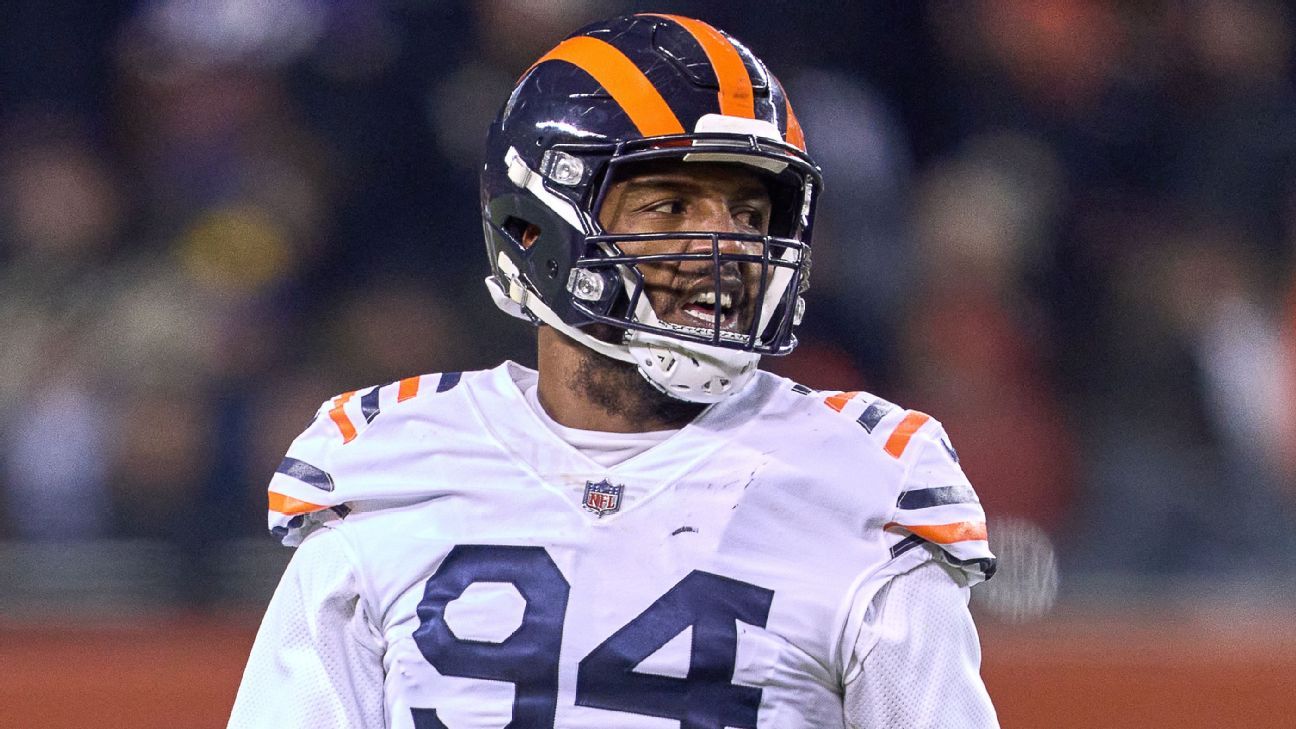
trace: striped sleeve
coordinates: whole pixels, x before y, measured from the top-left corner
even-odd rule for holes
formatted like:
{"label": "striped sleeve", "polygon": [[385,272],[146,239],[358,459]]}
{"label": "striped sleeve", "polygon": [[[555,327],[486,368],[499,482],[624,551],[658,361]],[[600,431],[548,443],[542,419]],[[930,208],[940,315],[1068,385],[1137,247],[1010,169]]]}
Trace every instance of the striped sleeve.
{"label": "striped sleeve", "polygon": [[804,395],[820,398],[825,406],[851,420],[888,456],[904,466],[904,477],[890,518],[885,524],[886,543],[895,569],[912,569],[926,553],[958,568],[966,576],[969,585],[991,578],[995,569],[995,559],[989,548],[985,515],[976,493],[961,469],[957,453],[940,423],[925,413],[900,407],[880,397],[862,391],[818,392],[803,388],[797,391]]}
{"label": "striped sleeve", "polygon": [[347,507],[343,504],[332,471],[336,448],[355,437],[355,429],[346,407],[356,393],[347,393],[323,402],[308,428],[294,440],[270,480],[268,488],[268,524],[271,532],[287,546],[297,546],[309,532],[319,525],[345,516]]}
{"label": "striped sleeve", "polygon": [[288,546],[298,546],[309,533],[322,524],[346,517],[350,511],[349,502],[373,496],[339,473],[340,465],[355,448],[364,448],[362,436],[383,413],[398,409],[421,394],[436,394],[455,387],[459,383],[460,373],[447,373],[438,375],[423,375],[340,394],[324,402],[307,428],[291,445],[272,477],[268,487],[268,525],[272,534]]}
{"label": "striped sleeve", "polygon": [[937,558],[962,570],[970,585],[990,578],[995,572],[995,558],[989,548],[985,514],[977,494],[959,466],[957,454],[940,423],[922,413],[907,411],[899,418],[890,418],[889,433],[882,433],[888,444],[886,451],[906,464],[905,477],[895,502],[893,514],[885,526],[887,543],[893,560],[918,547],[924,547]]}

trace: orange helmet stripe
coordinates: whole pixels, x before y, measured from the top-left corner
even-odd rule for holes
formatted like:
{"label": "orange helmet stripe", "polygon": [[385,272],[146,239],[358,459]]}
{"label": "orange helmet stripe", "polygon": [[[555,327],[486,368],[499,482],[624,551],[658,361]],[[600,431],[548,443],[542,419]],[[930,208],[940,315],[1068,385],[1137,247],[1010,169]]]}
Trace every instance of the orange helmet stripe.
{"label": "orange helmet stripe", "polygon": [[587,36],[575,36],[564,41],[537,61],[531,68],[551,60],[560,60],[573,64],[594,78],[613,98],[627,114],[640,133],[645,137],[684,133],[684,129],[676,116],[658,90],[640,69],[620,51],[606,42]]}
{"label": "orange helmet stripe", "polygon": [[786,93],[784,94],[787,119],[786,132],[785,136],[787,141],[801,150],[806,152],[806,146],[803,131],[792,109],[790,102],[787,98]]}
{"label": "orange helmet stripe", "polygon": [[718,100],[721,114],[755,119],[755,105],[752,81],[745,65],[735,46],[717,29],[701,21],[682,16],[652,13],[647,15],[669,19],[682,27],[694,37],[704,51],[713,68],[719,83]]}

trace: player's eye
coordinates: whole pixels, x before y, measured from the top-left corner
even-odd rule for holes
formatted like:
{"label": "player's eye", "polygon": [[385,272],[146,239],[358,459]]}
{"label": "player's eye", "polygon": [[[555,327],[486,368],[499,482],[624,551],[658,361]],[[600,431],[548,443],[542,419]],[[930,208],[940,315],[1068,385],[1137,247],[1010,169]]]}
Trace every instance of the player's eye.
{"label": "player's eye", "polygon": [[738,225],[758,231],[763,229],[766,218],[764,212],[758,209],[749,207],[742,207],[734,210],[732,214],[735,221]]}
{"label": "player's eye", "polygon": [[684,205],[682,200],[673,198],[655,201],[642,208],[643,212],[657,213],[675,215],[684,213]]}

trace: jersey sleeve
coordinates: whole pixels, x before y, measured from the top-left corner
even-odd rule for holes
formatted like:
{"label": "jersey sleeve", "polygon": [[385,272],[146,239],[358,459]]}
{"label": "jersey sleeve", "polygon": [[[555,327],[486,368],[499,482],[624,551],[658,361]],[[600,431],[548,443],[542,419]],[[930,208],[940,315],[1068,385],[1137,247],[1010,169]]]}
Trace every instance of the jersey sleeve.
{"label": "jersey sleeve", "polygon": [[[888,593],[901,594],[931,588],[932,604],[926,604],[920,594],[910,601],[899,597],[889,609],[893,620],[912,620],[904,629],[915,635],[936,624],[953,625],[964,622],[974,648],[976,637],[966,605],[967,588],[994,575],[995,559],[989,548],[985,515],[977,495],[958,463],[958,456],[940,423],[924,413],[904,409],[879,398],[851,392],[829,397],[826,404],[857,421],[888,461],[897,464],[875,522],[881,527],[879,562],[865,566],[846,602],[837,664],[844,686],[859,679],[864,659],[880,644],[885,648],[878,626],[879,610]],[[930,652],[907,669],[912,674],[966,675],[968,685],[981,685],[975,670],[968,673],[957,667],[968,664],[967,654]],[[963,590],[964,598],[956,605],[936,600],[950,591]],[[940,580],[914,579],[917,574],[938,576]],[[940,721],[912,726],[940,726]],[[940,661],[940,665],[921,665],[925,661]],[[904,592],[894,592],[897,585],[906,585]],[[865,722],[859,726],[888,726]],[[890,725],[911,725],[902,721]],[[904,616],[912,608],[913,616]]]}
{"label": "jersey sleeve", "polygon": [[887,440],[889,451],[905,465],[904,474],[891,516],[884,526],[890,557],[904,570],[916,559],[933,558],[956,568],[959,579],[970,586],[993,576],[996,564],[988,543],[985,514],[978,496],[959,465],[957,453],[940,423],[924,414],[909,410],[891,430]]}
{"label": "jersey sleeve", "polygon": [[268,527],[287,546],[296,546],[316,528],[345,517],[352,510],[350,504],[400,495],[387,489],[382,479],[374,477],[391,455],[391,448],[376,447],[365,435],[381,418],[388,421],[407,413],[421,386],[426,393],[434,384],[437,392],[452,388],[459,380],[459,372],[417,376],[341,394],[323,403],[306,429],[294,440],[270,481],[268,488]]}
{"label": "jersey sleeve", "polygon": [[855,421],[886,459],[894,459],[901,467],[900,483],[887,495],[895,499],[889,506],[890,513],[883,526],[890,561],[873,577],[882,579],[911,569],[925,559],[936,559],[958,568],[960,579],[971,585],[992,577],[996,562],[988,544],[985,515],[975,491],[960,467],[957,453],[940,423],[927,414],[903,408],[868,393],[852,391],[830,394],[822,401],[827,407]]}
{"label": "jersey sleeve", "polygon": [[271,601],[256,638],[236,698],[228,726],[232,729],[272,727],[287,729],[330,726],[380,729],[384,727],[382,641],[367,613],[357,585],[356,571],[343,542],[344,537],[334,529],[323,527],[304,540],[295,553]]}
{"label": "jersey sleeve", "polygon": [[915,729],[997,729],[997,715],[979,674],[980,650],[976,629],[967,608],[969,590],[950,578],[949,566],[928,562],[892,578],[871,600],[844,688],[844,711],[849,729],[882,729],[890,727],[909,727]]}
{"label": "jersey sleeve", "polygon": [[272,534],[288,546],[297,546],[316,527],[346,515],[347,509],[332,474],[335,454],[342,441],[331,414],[345,407],[345,399],[339,405],[340,396],[322,404],[309,426],[293,441],[270,481],[268,488],[268,525]]}

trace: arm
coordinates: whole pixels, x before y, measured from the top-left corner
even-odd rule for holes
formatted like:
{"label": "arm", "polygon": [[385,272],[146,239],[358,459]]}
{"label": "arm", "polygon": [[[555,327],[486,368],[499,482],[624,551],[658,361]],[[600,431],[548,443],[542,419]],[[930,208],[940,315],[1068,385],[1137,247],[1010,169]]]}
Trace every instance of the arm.
{"label": "arm", "polygon": [[979,674],[980,648],[976,630],[967,607],[970,589],[959,585],[943,564],[927,562],[893,578],[870,601],[855,647],[845,685],[844,709],[849,729],[869,729],[891,727],[957,729],[997,729],[998,719]]}
{"label": "arm", "polygon": [[232,729],[271,727],[286,729],[329,726],[374,729],[384,728],[382,637],[366,613],[358,588],[355,567],[339,530],[327,527],[316,530],[301,544],[285,572],[267,610],[251,652],[228,726]]}

